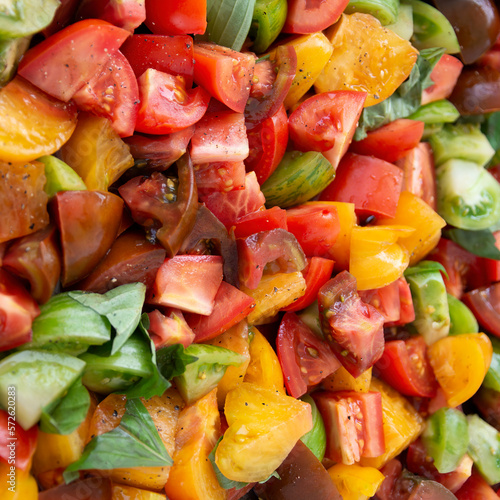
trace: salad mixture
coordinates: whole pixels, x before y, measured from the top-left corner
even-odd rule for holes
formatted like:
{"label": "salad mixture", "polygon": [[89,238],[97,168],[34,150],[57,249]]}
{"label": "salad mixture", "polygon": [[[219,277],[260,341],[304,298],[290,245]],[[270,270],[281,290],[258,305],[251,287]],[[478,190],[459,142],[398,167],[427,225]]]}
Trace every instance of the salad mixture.
{"label": "salad mixture", "polygon": [[497,1],[483,0],[7,0],[0,3],[0,498],[12,500],[130,500],[345,499],[414,500],[498,498],[500,479],[500,72],[500,18]]}

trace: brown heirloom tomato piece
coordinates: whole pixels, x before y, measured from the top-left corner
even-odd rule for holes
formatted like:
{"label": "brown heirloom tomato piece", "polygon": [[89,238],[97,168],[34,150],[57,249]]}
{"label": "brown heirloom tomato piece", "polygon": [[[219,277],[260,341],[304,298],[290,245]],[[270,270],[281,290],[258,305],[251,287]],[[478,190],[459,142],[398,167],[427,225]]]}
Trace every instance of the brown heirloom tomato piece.
{"label": "brown heirloom tomato piece", "polygon": [[110,479],[99,477],[90,477],[82,480],[75,481],[69,484],[61,484],[61,485],[39,493],[39,500],[62,500],[74,498],[78,498],[78,500],[112,500],[112,484]]}
{"label": "brown heirloom tomato piece", "polygon": [[54,199],[53,204],[56,222],[60,231],[63,260],[62,285],[65,287],[79,281],[91,272],[110,248],[117,234],[121,220],[123,208],[123,200],[112,193],[96,191],[66,191],[57,193]]}

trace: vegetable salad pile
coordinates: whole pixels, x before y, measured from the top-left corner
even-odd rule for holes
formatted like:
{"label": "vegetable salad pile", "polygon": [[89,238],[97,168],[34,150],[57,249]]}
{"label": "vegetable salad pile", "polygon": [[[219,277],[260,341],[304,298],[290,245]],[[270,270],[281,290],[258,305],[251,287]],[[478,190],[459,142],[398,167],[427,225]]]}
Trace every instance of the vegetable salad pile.
{"label": "vegetable salad pile", "polygon": [[7,0],[0,9],[0,499],[15,500],[101,499],[170,500],[304,499],[393,500],[496,498],[500,477],[500,98],[500,14],[493,0],[321,0]]}

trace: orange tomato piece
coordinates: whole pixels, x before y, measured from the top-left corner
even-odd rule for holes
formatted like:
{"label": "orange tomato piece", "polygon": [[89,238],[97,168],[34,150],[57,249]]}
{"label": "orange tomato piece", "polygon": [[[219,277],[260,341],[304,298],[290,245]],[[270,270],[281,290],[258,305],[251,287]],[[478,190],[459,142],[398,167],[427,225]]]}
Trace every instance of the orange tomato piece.
{"label": "orange tomato piece", "polygon": [[328,29],[325,33],[334,48],[329,61],[315,82],[314,86],[317,93],[338,90],[351,90],[367,92],[365,107],[379,103],[392,95],[397,88],[409,75],[417,59],[418,51],[407,41],[398,36],[391,30],[382,26],[378,20],[369,14],[359,13],[343,14],[338,22]]}
{"label": "orange tomato piece", "polygon": [[163,493],[159,493],[146,490],[124,485],[113,484],[112,489],[112,495],[111,500],[165,500],[165,497]]}
{"label": "orange tomato piece", "polygon": [[376,492],[385,477],[379,470],[373,467],[364,467],[356,464],[348,465],[339,462],[328,469],[328,473],[337,487],[341,495],[343,500],[362,500],[371,498]]}
{"label": "orange tomato piece", "polygon": [[11,465],[1,462],[0,463],[0,498],[3,500],[36,500],[38,497],[38,487],[35,479],[28,471],[23,471],[18,468],[15,468],[14,475],[10,476],[11,470]]}

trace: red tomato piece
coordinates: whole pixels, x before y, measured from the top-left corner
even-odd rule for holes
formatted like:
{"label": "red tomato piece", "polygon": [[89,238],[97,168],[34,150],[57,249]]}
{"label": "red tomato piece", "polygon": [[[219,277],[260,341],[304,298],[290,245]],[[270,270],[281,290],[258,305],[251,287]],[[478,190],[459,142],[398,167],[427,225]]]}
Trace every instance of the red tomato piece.
{"label": "red tomato piece", "polygon": [[245,188],[245,167],[242,161],[236,162],[216,162],[196,165],[194,169],[197,186],[199,194],[202,197],[213,192],[228,192]]}
{"label": "red tomato piece", "polygon": [[399,319],[392,321],[386,322],[385,326],[399,326],[404,325],[411,322],[415,320],[415,313],[410,287],[404,276],[395,281],[398,285],[399,299]]}
{"label": "red tomato piece", "polygon": [[[495,282],[500,281],[500,261],[493,259],[485,258],[483,262],[485,269],[486,277],[489,282]],[[500,230],[493,233],[493,235],[495,238],[495,245],[500,251]]]}
{"label": "red tomato piece", "polygon": [[430,77],[435,84],[423,90],[421,105],[438,100],[448,98],[451,94],[455,86],[463,68],[463,63],[457,58],[451,55],[444,54],[433,68]]}
{"label": "red tomato piece", "polygon": [[360,298],[356,288],[356,279],[348,271],[343,271],[322,286],[318,294],[318,301],[322,328],[331,347],[344,367],[352,376],[357,377],[367,369],[375,364],[382,355],[384,347],[383,323],[385,318],[373,306],[364,303]]}
{"label": "red tomato piece", "polygon": [[400,195],[403,178],[403,171],[394,165],[378,158],[347,153],[341,161],[337,169],[335,178],[320,195],[319,200],[324,201],[337,201],[354,203],[356,212],[360,216],[368,216],[372,215],[384,217],[394,217]]}
{"label": "red tomato piece", "polygon": [[185,82],[186,89],[192,88],[194,67],[193,56],[193,41],[192,37],[188,35],[170,36],[134,34],[125,41],[120,49],[129,62],[137,78],[138,78],[149,68],[175,75],[183,76]]}
{"label": "red tomato piece", "polygon": [[479,323],[488,332],[500,338],[500,282],[487,287],[482,287],[471,291],[464,294],[462,298],[463,302],[471,309]]}
{"label": "red tomato piece", "polygon": [[254,56],[238,52],[231,49],[207,42],[202,42],[194,44],[194,80],[198,85],[202,86],[215,98],[237,113],[243,113],[249,96],[254,70],[255,60]]}
{"label": "red tomato piece", "polygon": [[301,271],[306,265],[306,258],[297,240],[294,235],[287,231],[282,229],[275,229],[268,231],[263,231],[254,234],[246,238],[237,240],[239,260],[238,264],[239,278],[241,283],[250,289],[256,289],[261,279],[266,266],[270,263],[273,263],[273,272],[290,272]]}
{"label": "red tomato piece", "polygon": [[330,279],[333,271],[334,261],[329,259],[313,256],[309,261],[307,267],[302,271],[306,282],[306,291],[304,295],[282,310],[293,312],[298,311],[307,307],[315,301],[320,288]]}
{"label": "red tomato piece", "polygon": [[195,132],[191,140],[190,152],[193,163],[198,164],[226,161],[241,161],[245,160],[249,153],[249,147],[244,118],[243,114],[230,111],[221,111],[223,112],[206,113],[203,117],[196,125]]}
{"label": "red tomato piece", "polygon": [[376,494],[377,496],[377,500],[394,500],[392,493],[395,487],[396,482],[402,471],[402,464],[398,459],[394,458],[385,464],[380,470],[384,474],[385,478],[381,485],[379,487]]}
{"label": "red tomato piece", "polygon": [[420,336],[416,336],[406,340],[392,340],[385,343],[384,351],[382,356],[375,365],[381,378],[396,389],[401,393],[408,396],[415,396],[431,398],[435,396],[438,385],[431,366],[427,357],[425,340]]}
{"label": "red tomato piece", "polygon": [[280,324],[276,341],[277,354],[281,365],[288,394],[297,399],[340,367],[340,363],[329,347],[328,343],[316,336],[310,328],[293,312],[286,312]]}
{"label": "red tomato piece", "polygon": [[408,191],[424,200],[431,208],[436,211],[437,202],[436,201],[436,185],[434,161],[431,147],[428,143],[422,142],[394,164],[403,170],[403,178],[402,191]]}
{"label": "red tomato piece", "polygon": [[317,202],[313,204],[307,204],[294,207],[287,210],[287,221],[288,229],[297,239],[307,257],[320,256],[320,257],[331,258],[331,248],[335,243],[340,232],[340,224],[337,209],[333,204]]}
{"label": "red tomato piece", "polygon": [[498,496],[493,489],[481,476],[478,472],[474,470],[469,478],[459,490],[455,492],[456,500],[473,500],[477,499],[486,500],[498,500]]}
{"label": "red tomato piece", "polygon": [[8,350],[23,344],[31,340],[32,334],[32,322],[40,313],[38,305],[19,280],[7,272],[0,268],[0,316],[2,320],[0,324],[0,351]]}
{"label": "red tomato piece", "polygon": [[42,30],[43,35],[47,38],[55,33],[60,30],[66,27],[74,18],[75,13],[78,6],[79,0],[61,0],[59,6],[56,11],[53,19],[50,25],[46,28]]}
{"label": "red tomato piece", "polygon": [[130,33],[105,21],[90,19],[72,24],[31,48],[23,57],[18,69],[18,73],[33,84],[54,97],[67,102],[88,81],[102,70],[107,60],[121,45]]}
{"label": "red tomato piece", "polygon": [[132,32],[142,24],[146,18],[146,10],[144,0],[83,0],[80,4],[76,16],[76,20],[87,19],[101,19],[126,30]]}
{"label": "red tomato piece", "polygon": [[127,137],[133,134],[138,112],[139,100],[139,90],[135,76],[129,63],[122,53],[117,49],[103,65],[103,69],[91,78],[72,96],[79,110],[87,111],[95,115],[104,117],[110,120],[114,130],[122,137]]}
{"label": "red tomato piece", "polygon": [[166,134],[176,132],[192,125],[199,121],[205,113],[211,96],[201,87],[191,90],[186,90],[182,76],[175,76],[149,68],[138,80],[139,86],[140,104],[135,129],[140,132],[152,134]]}
{"label": "red tomato piece", "polygon": [[146,25],[154,34],[168,35],[199,34],[203,34],[206,28],[207,6],[206,0],[169,0],[168,5],[162,0],[146,0]]}
{"label": "red tomato piece", "polygon": [[194,341],[195,335],[187,323],[181,310],[177,309],[171,309],[167,315],[163,314],[157,309],[147,313],[150,324],[148,330],[152,341],[154,342],[156,349],[167,346],[180,343],[186,348]]}
{"label": "red tomato piece", "polygon": [[172,258],[167,258],[158,270],[152,294],[148,301],[152,304],[172,307],[191,312],[208,316],[212,313],[215,303],[215,296],[223,278],[222,263],[222,257],[211,255],[178,255]]}
{"label": "red tomato piece", "polygon": [[245,238],[257,232],[281,228],[282,229],[287,230],[287,216],[285,210],[276,206],[269,209],[261,210],[251,213],[240,218],[236,222],[234,228],[234,234],[235,238]]}
{"label": "red tomato piece", "polygon": [[288,142],[288,118],[283,104],[277,113],[258,124],[247,132],[249,144],[249,154],[245,161],[246,171],[255,171],[259,183],[262,184],[274,171],[280,162],[286,150]]}
{"label": "red tomato piece", "polygon": [[244,216],[262,209],[265,203],[265,198],[261,190],[254,171],[245,175],[245,189],[231,191],[227,193],[222,193],[216,192],[202,198],[202,200],[210,211],[228,228],[235,224],[238,219]]}
{"label": "red tomato piece", "polygon": [[367,133],[367,137],[360,141],[353,142],[349,150],[360,155],[374,156],[388,162],[393,163],[407,155],[413,149],[418,145],[422,137],[424,129],[424,123],[420,121],[405,119],[398,119],[374,130]]}
{"label": "red tomato piece", "polygon": [[384,326],[388,323],[396,322],[400,320],[400,298],[399,279],[389,284],[377,289],[365,290],[359,291],[360,298],[366,303],[371,305],[377,309],[384,317]]}
{"label": "red tomato piece", "polygon": [[[0,410],[0,461],[13,466],[12,457],[15,457],[15,466],[21,470],[25,471],[31,465],[30,461],[35,451],[38,434],[38,426],[36,425],[25,431],[15,420],[15,415],[10,415],[5,410]],[[13,445],[15,446],[13,455],[10,452]]]}
{"label": "red tomato piece", "polygon": [[327,446],[325,456],[331,460],[349,465],[358,462],[361,457],[374,457],[382,455],[385,450],[385,443],[383,431],[381,394],[377,392],[336,391],[338,392],[314,392],[313,396],[325,424],[327,435]]}
{"label": "red tomato piece", "polygon": [[346,91],[332,91],[315,95],[302,102],[289,117],[289,128],[290,138],[298,149],[302,151],[321,151],[328,160],[336,167],[348,148],[354,134],[366,97],[366,92]]}
{"label": "red tomato piece", "polygon": [[240,290],[224,281],[222,281],[215,297],[215,303],[213,311],[209,316],[205,316],[198,314],[186,313],[186,320],[195,335],[195,342],[202,342],[214,338],[238,323],[250,314],[254,307],[255,303],[254,299]]}
{"label": "red tomato piece", "polygon": [[288,11],[286,21],[282,31],[286,33],[294,33],[303,34],[321,31],[332,25],[337,21],[349,2],[349,0],[289,0],[288,5]]}
{"label": "red tomato piece", "polygon": [[123,208],[123,199],[109,192],[93,191],[61,191],[56,194],[54,201],[55,220],[60,232],[63,258],[63,268],[61,282],[64,287],[74,283],[86,277],[94,269],[110,248],[117,234],[120,225]]}

